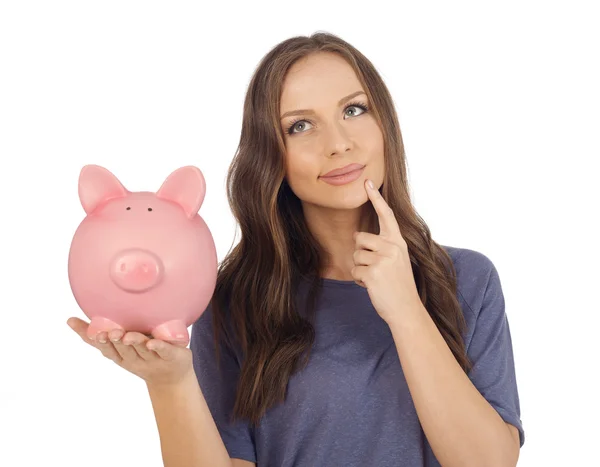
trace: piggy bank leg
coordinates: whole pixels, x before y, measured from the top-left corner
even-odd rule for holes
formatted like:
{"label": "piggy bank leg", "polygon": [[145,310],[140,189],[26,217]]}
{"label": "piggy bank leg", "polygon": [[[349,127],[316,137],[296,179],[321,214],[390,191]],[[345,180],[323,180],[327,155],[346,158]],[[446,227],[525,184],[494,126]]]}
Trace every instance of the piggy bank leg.
{"label": "piggy bank leg", "polygon": [[180,320],[172,320],[159,325],[152,330],[152,334],[154,338],[174,343],[187,345],[189,341],[189,334],[186,326],[184,322]]}
{"label": "piggy bank leg", "polygon": [[113,329],[123,329],[123,327],[109,319],[101,317],[93,317],[91,320],[89,327],[88,325],[87,335],[90,339],[95,337],[98,333],[104,331],[109,332]]}

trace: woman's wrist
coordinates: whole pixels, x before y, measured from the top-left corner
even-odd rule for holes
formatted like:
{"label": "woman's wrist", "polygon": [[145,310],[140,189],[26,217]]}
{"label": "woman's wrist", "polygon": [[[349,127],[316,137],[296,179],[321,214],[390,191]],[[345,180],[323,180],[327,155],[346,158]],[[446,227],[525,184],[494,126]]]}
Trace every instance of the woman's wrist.
{"label": "woman's wrist", "polygon": [[150,395],[156,394],[158,395],[168,393],[179,393],[183,390],[185,391],[189,389],[190,385],[198,384],[193,366],[177,380],[166,382],[145,382]]}

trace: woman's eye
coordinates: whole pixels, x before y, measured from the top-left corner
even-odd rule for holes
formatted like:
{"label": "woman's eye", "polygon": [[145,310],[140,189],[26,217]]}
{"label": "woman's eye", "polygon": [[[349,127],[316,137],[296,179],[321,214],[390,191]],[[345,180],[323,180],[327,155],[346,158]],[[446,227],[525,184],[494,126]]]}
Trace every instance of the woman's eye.
{"label": "woman's eye", "polygon": [[[364,111],[360,106],[354,105],[350,105],[352,106],[347,107],[346,110],[354,108],[354,109],[358,109],[362,112],[364,112]],[[359,114],[360,116],[360,113]]]}
{"label": "woman's eye", "polygon": [[[289,125],[286,131],[290,135],[298,132],[294,131],[295,128],[299,128],[301,125],[305,125],[306,123],[311,124],[308,120],[296,120]],[[355,109],[353,114],[348,115],[351,116],[356,116],[356,111],[357,109],[361,112],[357,114],[361,116],[361,113],[365,113],[368,109],[367,107],[362,105],[353,104],[346,107],[345,112],[346,112],[350,109]],[[302,132],[304,131],[299,131]]]}
{"label": "woman's eye", "polygon": [[305,124],[310,123],[306,120],[298,120],[300,121],[293,122],[290,124],[287,130],[288,135],[289,134],[293,134],[298,132],[293,131],[296,127],[296,129]]}

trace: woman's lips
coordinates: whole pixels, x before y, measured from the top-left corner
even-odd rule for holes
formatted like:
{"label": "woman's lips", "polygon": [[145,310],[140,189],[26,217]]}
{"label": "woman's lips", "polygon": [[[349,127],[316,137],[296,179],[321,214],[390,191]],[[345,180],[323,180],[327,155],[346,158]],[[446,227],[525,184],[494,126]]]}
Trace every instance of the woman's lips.
{"label": "woman's lips", "polygon": [[361,168],[365,166],[363,164],[355,163],[351,163],[341,168],[335,169],[323,175],[325,177],[331,177],[345,174],[350,172]]}
{"label": "woman's lips", "polygon": [[320,178],[325,182],[329,184],[338,186],[339,185],[343,185],[354,181],[359,178],[362,174],[364,170],[365,166],[362,167],[342,175],[332,176],[321,176]]}

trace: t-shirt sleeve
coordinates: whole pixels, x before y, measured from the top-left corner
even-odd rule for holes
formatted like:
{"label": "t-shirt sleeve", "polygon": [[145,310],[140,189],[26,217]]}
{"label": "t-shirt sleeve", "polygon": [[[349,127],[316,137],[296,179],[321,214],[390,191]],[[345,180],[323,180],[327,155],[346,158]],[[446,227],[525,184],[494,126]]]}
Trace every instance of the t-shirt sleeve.
{"label": "t-shirt sleeve", "polygon": [[520,446],[523,446],[525,439],[523,426],[520,417],[520,405],[517,385],[511,336],[508,320],[505,311],[505,303],[499,275],[493,263],[487,258],[488,263],[486,269],[490,272],[489,277],[477,316],[471,340],[467,348],[467,353],[473,364],[469,377],[473,383],[483,396],[498,413],[504,421],[515,426],[519,430]]}
{"label": "t-shirt sleeve", "polygon": [[231,458],[237,458],[256,463],[256,455],[253,430],[249,423],[244,420],[232,424],[229,420],[234,406],[235,392],[240,371],[239,364],[234,354],[222,342],[219,348],[220,366],[217,368],[217,357],[215,350],[212,322],[212,311],[210,303],[206,310],[192,326],[190,338],[190,348],[193,358],[193,366],[201,389],[225,446]]}

